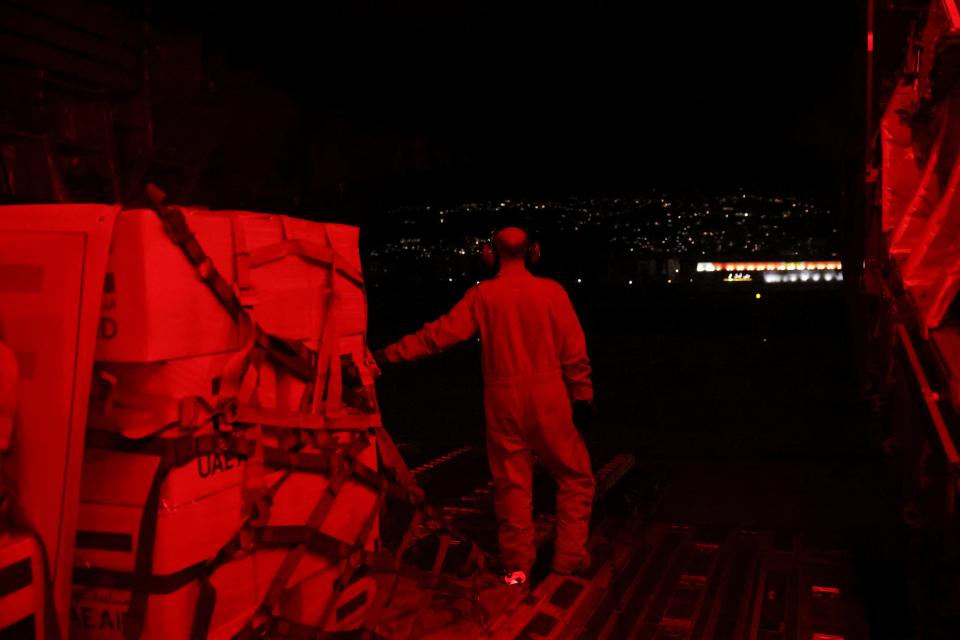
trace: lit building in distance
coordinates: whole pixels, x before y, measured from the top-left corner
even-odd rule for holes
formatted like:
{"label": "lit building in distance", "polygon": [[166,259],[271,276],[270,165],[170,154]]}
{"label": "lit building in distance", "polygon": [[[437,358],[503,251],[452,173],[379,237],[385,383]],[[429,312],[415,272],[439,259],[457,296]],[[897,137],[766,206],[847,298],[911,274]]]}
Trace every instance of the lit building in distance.
{"label": "lit building in distance", "polygon": [[842,263],[837,259],[825,260],[755,261],[698,262],[696,266],[697,280],[704,283],[713,283],[717,282],[732,283],[750,282],[776,285],[837,284],[843,281]]}

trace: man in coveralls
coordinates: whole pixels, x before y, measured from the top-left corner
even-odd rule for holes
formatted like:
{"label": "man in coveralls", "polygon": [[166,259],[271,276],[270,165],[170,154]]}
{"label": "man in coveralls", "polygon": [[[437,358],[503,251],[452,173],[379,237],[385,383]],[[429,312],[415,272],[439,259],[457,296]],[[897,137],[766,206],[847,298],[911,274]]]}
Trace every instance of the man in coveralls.
{"label": "man in coveralls", "polygon": [[383,364],[414,360],[441,352],[480,333],[488,459],[494,482],[500,553],[508,585],[526,582],[535,559],[532,493],[534,458],[539,459],[557,483],[557,519],[553,571],[564,575],[587,569],[591,559],[585,547],[595,486],[589,456],[575,423],[584,428],[593,415],[593,392],[584,334],[565,289],[557,282],[530,274],[525,263],[539,258],[539,247],[522,228],[508,227],[495,233],[492,243],[484,248],[484,260],[491,266],[499,265],[497,276],[472,287],[450,312],[375,354],[376,362]]}

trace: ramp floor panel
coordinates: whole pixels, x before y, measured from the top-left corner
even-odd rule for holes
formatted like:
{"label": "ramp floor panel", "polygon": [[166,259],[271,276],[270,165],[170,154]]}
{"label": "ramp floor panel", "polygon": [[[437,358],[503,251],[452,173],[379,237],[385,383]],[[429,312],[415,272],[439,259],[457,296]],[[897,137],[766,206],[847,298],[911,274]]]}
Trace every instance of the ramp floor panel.
{"label": "ramp floor panel", "polygon": [[665,522],[646,523],[641,517],[604,523],[590,538],[595,565],[584,576],[549,575],[531,589],[500,586],[491,574],[478,579],[478,602],[417,588],[412,581],[401,581],[394,601],[386,607],[377,632],[389,638],[453,638],[538,639],[597,638],[756,640],[866,639],[863,609],[850,584],[848,561],[840,554],[806,548],[799,537],[790,538],[787,548],[774,544],[778,537],[770,533],[733,529],[721,532]]}

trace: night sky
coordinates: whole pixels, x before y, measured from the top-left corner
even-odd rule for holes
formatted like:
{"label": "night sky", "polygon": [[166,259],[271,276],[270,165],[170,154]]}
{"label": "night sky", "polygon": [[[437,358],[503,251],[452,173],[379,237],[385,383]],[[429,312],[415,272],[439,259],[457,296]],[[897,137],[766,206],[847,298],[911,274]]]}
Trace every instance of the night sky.
{"label": "night sky", "polygon": [[[683,2],[454,2],[338,3],[277,1],[248,6],[237,2],[157,2],[152,10],[157,29],[203,34],[206,57],[225,67],[255,69],[292,96],[304,115],[298,126],[332,128],[369,142],[362,154],[376,176],[365,188],[388,190],[403,182],[414,199],[486,197],[630,191],[649,186],[761,187],[836,196],[843,177],[861,158],[864,3],[827,0],[784,3],[765,0],[730,3],[702,0]],[[405,152],[399,154],[376,141],[403,140]]]}

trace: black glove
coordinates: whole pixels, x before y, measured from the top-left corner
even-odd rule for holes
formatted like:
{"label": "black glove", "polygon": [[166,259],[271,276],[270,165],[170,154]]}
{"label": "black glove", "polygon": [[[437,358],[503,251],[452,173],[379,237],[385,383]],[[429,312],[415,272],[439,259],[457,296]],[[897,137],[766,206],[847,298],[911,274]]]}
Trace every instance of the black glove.
{"label": "black glove", "polygon": [[589,429],[592,425],[596,414],[596,410],[592,400],[575,400],[573,403],[573,420],[578,429],[583,431]]}
{"label": "black glove", "polygon": [[379,349],[372,353],[373,358],[378,368],[382,370],[389,364],[390,364],[385,354],[383,349]]}

